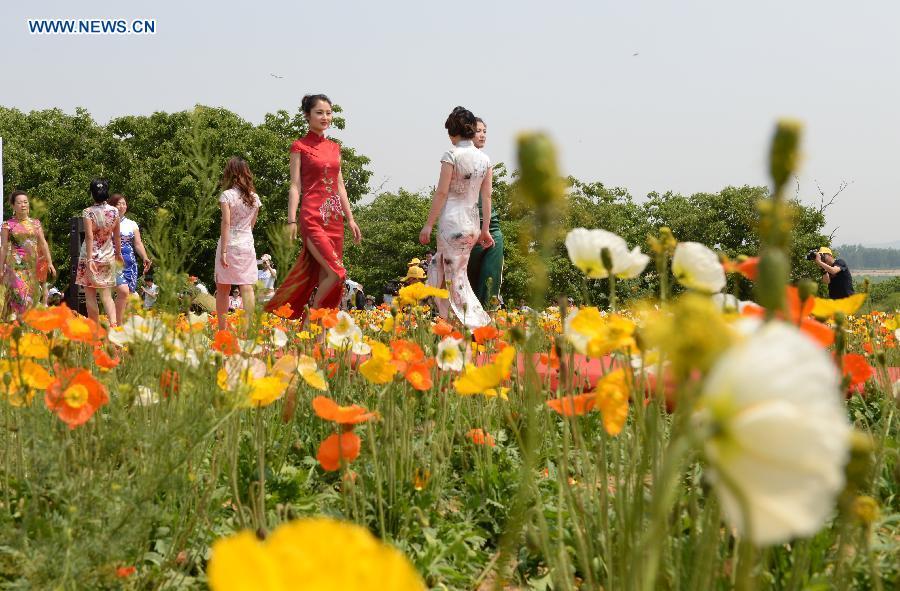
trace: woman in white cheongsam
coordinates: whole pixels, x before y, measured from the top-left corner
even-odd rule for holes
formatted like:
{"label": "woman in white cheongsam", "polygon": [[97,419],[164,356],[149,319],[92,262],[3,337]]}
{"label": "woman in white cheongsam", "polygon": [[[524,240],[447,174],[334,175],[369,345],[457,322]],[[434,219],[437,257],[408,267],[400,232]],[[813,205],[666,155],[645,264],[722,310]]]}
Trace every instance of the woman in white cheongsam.
{"label": "woman in white cheongsam", "polygon": [[[428,280],[429,285],[449,289],[449,300],[437,300],[437,306],[440,317],[447,318],[451,309],[456,317],[469,328],[476,328],[488,324],[490,319],[475,294],[468,280],[467,265],[472,248],[477,242],[486,248],[494,244],[489,231],[492,169],[489,158],[472,143],[476,128],[476,117],[464,107],[456,107],[444,124],[454,146],[442,156],[440,177],[428,218],[420,234],[420,242],[426,245],[430,243],[432,228],[439,215],[437,238],[437,251]],[[480,223],[478,207],[479,192],[481,194],[484,224]]]}

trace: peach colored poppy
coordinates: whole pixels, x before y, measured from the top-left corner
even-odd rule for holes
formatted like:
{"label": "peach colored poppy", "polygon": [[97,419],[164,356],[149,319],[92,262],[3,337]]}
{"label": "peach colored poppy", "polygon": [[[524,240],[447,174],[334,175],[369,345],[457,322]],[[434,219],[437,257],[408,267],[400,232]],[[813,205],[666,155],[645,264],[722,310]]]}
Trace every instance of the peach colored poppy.
{"label": "peach colored poppy", "polygon": [[453,328],[445,319],[439,318],[435,323],[432,329],[432,333],[442,338],[448,336],[453,332]]}
{"label": "peach colored poppy", "polygon": [[317,452],[317,460],[325,471],[335,471],[339,469],[342,461],[347,464],[353,461],[359,456],[361,445],[361,441],[358,435],[351,431],[331,435],[321,442]]}
{"label": "peach colored poppy", "polygon": [[341,406],[331,399],[321,395],[316,397],[312,400],[312,404],[315,414],[320,418],[340,424],[349,425],[364,423],[377,417],[377,413],[370,412],[363,407],[357,405]]}
{"label": "peach colored poppy", "polygon": [[563,416],[571,416],[575,415],[580,416],[585,414],[593,409],[596,402],[596,394],[592,392],[591,393],[576,395],[566,396],[556,399],[552,399],[545,402],[547,406],[557,413]]}

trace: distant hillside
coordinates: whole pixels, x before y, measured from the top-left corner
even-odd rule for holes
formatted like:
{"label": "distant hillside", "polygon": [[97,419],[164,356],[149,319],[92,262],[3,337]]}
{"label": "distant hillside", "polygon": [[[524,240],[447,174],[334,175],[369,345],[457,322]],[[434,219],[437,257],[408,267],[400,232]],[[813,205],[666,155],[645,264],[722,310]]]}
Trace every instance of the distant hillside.
{"label": "distant hillside", "polygon": [[844,259],[851,269],[896,269],[900,268],[900,249],[896,248],[872,248],[859,245],[845,245],[833,247],[838,257]]}

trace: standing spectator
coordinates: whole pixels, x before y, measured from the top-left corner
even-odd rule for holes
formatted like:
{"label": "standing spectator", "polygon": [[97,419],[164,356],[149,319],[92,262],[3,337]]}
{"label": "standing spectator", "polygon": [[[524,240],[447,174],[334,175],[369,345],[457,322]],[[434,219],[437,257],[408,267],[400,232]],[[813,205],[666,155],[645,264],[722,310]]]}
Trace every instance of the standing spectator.
{"label": "standing spectator", "polygon": [[111,326],[115,326],[117,322],[116,311],[111,292],[115,285],[115,264],[123,265],[121,249],[120,222],[118,210],[107,203],[109,196],[109,182],[103,179],[93,179],[90,185],[90,191],[95,203],[83,211],[85,239],[82,243],[76,273],[76,284],[84,287],[88,316],[95,322],[99,321],[99,307],[97,301],[98,291]]}
{"label": "standing spectator", "polygon": [[154,283],[153,278],[151,274],[144,274],[144,284],[141,289],[143,296],[143,305],[145,309],[149,309],[153,308],[157,300],[159,293],[159,286]]}
{"label": "standing spectator", "polygon": [[847,264],[843,259],[836,259],[832,250],[827,247],[821,247],[815,254],[815,263],[822,268],[824,272],[821,280],[828,286],[829,298],[834,299],[839,299],[848,297],[854,294],[853,282],[851,273]]}
{"label": "standing spectator", "polygon": [[257,280],[262,283],[262,288],[260,298],[261,302],[268,302],[273,296],[275,292],[274,284],[277,278],[277,271],[272,265],[272,260],[270,254],[264,254],[258,262],[261,267],[258,271]]}
{"label": "standing spectator", "polygon": [[243,302],[240,294],[240,290],[236,286],[232,288],[231,293],[229,299],[229,311],[232,311],[243,308]]}
{"label": "standing spectator", "polygon": [[137,292],[138,270],[135,253],[139,254],[143,262],[143,272],[147,273],[152,263],[147,254],[143,244],[138,224],[125,216],[127,212],[127,200],[122,194],[116,193],[109,198],[108,203],[119,211],[120,217],[120,225],[121,247],[124,265],[116,278],[116,313],[119,323],[123,321],[128,296]]}
{"label": "standing spectator", "polygon": [[256,255],[252,230],[256,221],[261,202],[255,190],[252,174],[246,162],[241,158],[233,157],[227,163],[224,171],[222,185],[225,189],[219,199],[222,215],[220,229],[220,237],[217,247],[215,267],[216,295],[216,308],[219,330],[225,330],[227,326],[226,315],[229,303],[229,291],[232,286],[237,286],[241,294],[243,307],[247,313],[247,322],[255,307],[254,287],[257,280]]}
{"label": "standing spectator", "polygon": [[[55,276],[56,272],[51,259],[48,245],[44,237],[40,221],[30,217],[30,206],[28,196],[24,191],[15,191],[9,196],[13,211],[13,217],[3,222],[0,234],[0,274],[7,289],[6,297],[2,307],[2,320],[6,319],[10,313],[22,314],[36,303],[38,284],[45,283],[48,269]],[[44,303],[46,303],[46,289],[44,289]]]}

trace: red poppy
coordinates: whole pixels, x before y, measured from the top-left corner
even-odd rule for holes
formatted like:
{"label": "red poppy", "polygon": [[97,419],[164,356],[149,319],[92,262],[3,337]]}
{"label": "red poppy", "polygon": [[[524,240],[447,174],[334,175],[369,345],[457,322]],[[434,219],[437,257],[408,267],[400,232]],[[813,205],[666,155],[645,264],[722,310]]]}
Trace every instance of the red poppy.
{"label": "red poppy", "polygon": [[597,398],[595,393],[591,392],[585,394],[566,396],[557,399],[553,399],[546,401],[547,406],[559,414],[564,416],[583,415],[593,410]]}
{"label": "red poppy", "polygon": [[108,403],[109,399],[105,386],[94,378],[88,371],[80,368],[73,368],[65,369],[57,368],[56,378],[48,387],[45,396],[45,402],[48,408],[55,413],[72,429],[88,421],[98,408]]}
{"label": "red poppy", "polygon": [[423,351],[419,345],[411,341],[399,339],[390,343],[393,354],[393,362],[399,371],[405,373],[410,365],[423,361],[425,357]]}
{"label": "red poppy", "polygon": [[453,331],[453,327],[445,320],[439,317],[432,328],[432,333],[442,338],[450,335]]}
{"label": "red poppy", "polygon": [[160,392],[164,398],[168,398],[177,394],[180,388],[180,376],[178,372],[170,369],[166,369],[160,374],[159,386]]}
{"label": "red poppy", "polygon": [[240,351],[236,336],[232,332],[225,330],[218,330],[215,335],[212,345],[213,349],[220,352],[224,355],[229,356],[236,354]]}
{"label": "red poppy", "polygon": [[119,578],[126,578],[132,575],[136,572],[136,567],[132,566],[119,566],[116,571],[116,576]]}
{"label": "red poppy", "polygon": [[868,354],[873,354],[874,350],[872,343],[869,341],[865,341],[862,345],[863,350]]}
{"label": "red poppy", "polygon": [[495,447],[495,440],[489,433],[485,433],[483,429],[479,428],[471,429],[466,433],[466,437],[472,441],[475,445],[486,445],[491,447]]}
{"label": "red poppy", "polygon": [[119,365],[120,361],[119,357],[111,357],[102,346],[95,346],[93,352],[93,357],[96,365],[104,370],[108,370],[114,368]]}
{"label": "red poppy", "polygon": [[493,326],[488,325],[477,328],[473,331],[473,335],[477,344],[483,344],[498,337],[501,333]]}
{"label": "red poppy", "polygon": [[874,375],[874,370],[868,363],[863,355],[851,353],[843,356],[842,361],[843,375],[849,378],[849,387],[862,390],[862,385]]}
{"label": "red poppy", "polygon": [[317,460],[325,471],[335,471],[339,469],[341,464],[341,459],[347,464],[353,461],[359,456],[361,445],[360,437],[351,431],[331,435],[321,442],[317,452]]}

